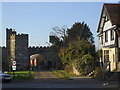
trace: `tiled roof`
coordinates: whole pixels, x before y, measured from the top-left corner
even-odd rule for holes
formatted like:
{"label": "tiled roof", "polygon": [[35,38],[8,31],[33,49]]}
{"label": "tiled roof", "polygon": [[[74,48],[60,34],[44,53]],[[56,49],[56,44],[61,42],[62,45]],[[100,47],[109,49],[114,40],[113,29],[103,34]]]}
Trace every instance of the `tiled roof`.
{"label": "tiled roof", "polygon": [[116,4],[104,4],[104,7],[106,10],[111,22],[113,25],[120,25],[120,3]]}

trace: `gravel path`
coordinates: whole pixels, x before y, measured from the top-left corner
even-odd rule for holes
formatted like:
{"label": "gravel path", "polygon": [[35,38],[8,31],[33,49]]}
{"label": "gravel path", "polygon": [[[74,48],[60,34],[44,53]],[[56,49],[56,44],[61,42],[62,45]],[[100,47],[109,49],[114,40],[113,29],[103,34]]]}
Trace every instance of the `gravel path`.
{"label": "gravel path", "polygon": [[35,72],[35,79],[50,79],[57,78],[56,74],[55,76],[51,71],[43,71],[39,72]]}

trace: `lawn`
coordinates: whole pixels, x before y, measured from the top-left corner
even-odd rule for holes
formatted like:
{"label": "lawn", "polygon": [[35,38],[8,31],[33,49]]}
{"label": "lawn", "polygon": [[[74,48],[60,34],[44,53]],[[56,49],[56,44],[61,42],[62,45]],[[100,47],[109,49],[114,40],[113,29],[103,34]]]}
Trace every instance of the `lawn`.
{"label": "lawn", "polygon": [[14,75],[13,74],[13,72],[7,72],[7,74],[9,74],[13,76],[13,78],[13,80],[30,80],[34,79],[34,74],[36,74],[32,71],[28,72],[30,71],[16,71],[15,70]]}
{"label": "lawn", "polygon": [[64,70],[57,70],[52,72],[59,78],[63,79],[67,79],[71,80],[70,76],[71,77],[74,76],[70,74],[65,72]]}

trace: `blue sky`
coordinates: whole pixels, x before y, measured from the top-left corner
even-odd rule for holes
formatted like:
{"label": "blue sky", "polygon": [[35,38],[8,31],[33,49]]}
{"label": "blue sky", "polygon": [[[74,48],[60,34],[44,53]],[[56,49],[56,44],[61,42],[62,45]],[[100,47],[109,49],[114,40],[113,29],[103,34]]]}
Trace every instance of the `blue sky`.
{"label": "blue sky", "polygon": [[65,25],[69,28],[76,22],[81,22],[83,21],[88,24],[95,38],[96,46],[97,44],[97,32],[96,32],[98,25],[102,8],[103,3],[101,2],[9,2],[5,2],[3,3],[2,4],[2,45],[5,45],[5,34],[6,28],[10,28],[17,29],[15,30],[19,33],[28,33],[29,35],[29,46],[39,46],[37,45],[45,46],[47,45],[46,42],[49,42],[49,37],[51,30],[52,32],[52,27],[58,26],[59,27],[63,27],[61,26]]}

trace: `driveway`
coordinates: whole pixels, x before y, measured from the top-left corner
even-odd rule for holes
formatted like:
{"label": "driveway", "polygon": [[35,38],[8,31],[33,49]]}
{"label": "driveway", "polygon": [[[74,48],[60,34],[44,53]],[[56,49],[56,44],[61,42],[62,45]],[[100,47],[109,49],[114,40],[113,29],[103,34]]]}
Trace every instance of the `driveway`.
{"label": "driveway", "polygon": [[56,75],[55,75],[50,71],[39,71],[41,72],[36,72],[35,75],[35,79],[52,79],[57,78]]}

